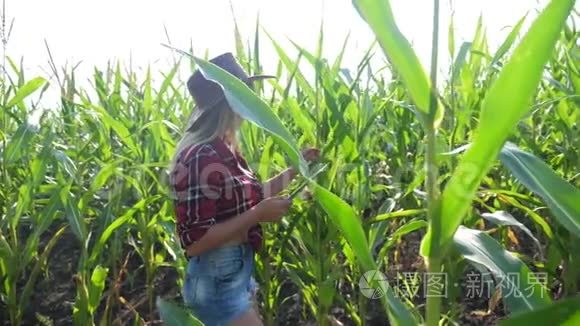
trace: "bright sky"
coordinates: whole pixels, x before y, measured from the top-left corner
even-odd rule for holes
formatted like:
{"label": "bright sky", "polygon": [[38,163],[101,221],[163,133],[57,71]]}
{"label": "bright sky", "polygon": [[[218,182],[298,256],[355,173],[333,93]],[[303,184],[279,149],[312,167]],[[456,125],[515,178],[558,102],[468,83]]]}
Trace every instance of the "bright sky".
{"label": "bright sky", "polygon": [[[200,1],[196,0],[91,0],[5,0],[7,20],[15,19],[12,34],[8,44],[8,55],[17,61],[23,58],[28,79],[38,74],[49,78],[48,57],[44,41],[48,42],[57,66],[83,61],[77,73],[81,80],[89,78],[94,66],[104,68],[108,60],[118,59],[127,63],[130,56],[135,67],[151,65],[153,72],[166,71],[173,54],[159,43],[167,41],[164,25],[174,46],[186,49],[192,44],[196,53],[200,55],[207,49],[211,57],[227,51],[234,51],[233,23],[229,0]],[[294,50],[288,38],[314,52],[321,18],[325,25],[325,56],[333,60],[350,30],[351,36],[344,63],[345,68],[355,68],[374,38],[372,33],[353,7],[350,0],[232,0],[238,24],[245,39],[252,40],[258,11],[261,25],[288,50]],[[461,42],[472,40],[478,16],[482,13],[492,52],[504,40],[512,26],[529,11],[528,22],[547,1],[543,0],[441,0],[440,64],[445,66],[449,59],[447,48],[447,28],[452,7],[455,15],[457,50]],[[391,0],[400,29],[413,43],[416,51],[427,69],[429,64],[433,2],[428,0]],[[262,35],[262,57],[265,70],[273,72],[276,64],[273,50],[266,37]]]}

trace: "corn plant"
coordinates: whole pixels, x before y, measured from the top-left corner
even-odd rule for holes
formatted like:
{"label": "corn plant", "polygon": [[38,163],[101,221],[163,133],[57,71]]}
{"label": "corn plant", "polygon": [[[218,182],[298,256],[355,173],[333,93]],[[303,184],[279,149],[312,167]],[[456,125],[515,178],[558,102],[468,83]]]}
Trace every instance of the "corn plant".
{"label": "corn plant", "polygon": [[[3,131],[2,152],[2,169],[3,189],[1,193],[2,211],[2,219],[0,223],[0,277],[2,281],[1,292],[7,303],[10,322],[15,325],[21,325],[24,311],[28,304],[36,282],[48,260],[51,251],[65,230],[66,226],[56,229],[51,227],[55,219],[59,218],[60,214],[59,210],[63,204],[60,197],[60,182],[48,185],[43,182],[46,175],[55,171],[62,173],[64,161],[60,159],[60,151],[53,146],[54,131],[49,128],[40,129],[24,119],[17,122],[8,118],[6,109],[4,109],[2,120],[3,130],[7,131],[17,125],[16,133],[8,140],[6,135]],[[3,108],[15,108],[20,117],[26,117],[27,112],[23,103],[26,98],[39,90],[45,90],[46,82],[43,78],[35,78],[25,83],[22,70],[12,65],[19,77],[18,81],[10,86],[2,98]],[[51,234],[49,240],[41,245],[39,239],[45,233]],[[24,280],[24,286],[18,286]]]}
{"label": "corn plant", "polygon": [[[191,56],[192,49],[167,72],[159,73],[147,68],[140,75],[131,65],[113,64],[94,70],[90,89],[79,87],[74,67],[61,70],[51,65],[62,98],[58,107],[41,113],[38,126],[28,124],[48,84],[44,78],[25,78],[22,67],[6,57],[10,69],[3,77],[0,156],[3,188],[0,192],[0,315],[15,325],[33,322],[49,323],[52,316],[34,316],[30,303],[58,260],[51,256],[53,248],[64,243],[79,250],[70,274],[75,283],[69,322],[76,325],[145,324],[156,319],[156,311],[168,324],[199,323],[182,308],[160,298],[155,286],[161,282],[180,287],[186,263],[176,238],[164,171],[192,104],[183,86],[182,65],[198,69],[221,85],[234,109],[249,121],[240,129],[240,149],[262,180],[291,165],[297,167],[311,194],[298,195],[290,212],[280,223],[265,227],[265,255],[258,260],[256,275],[260,285],[260,309],[266,325],[293,324],[312,319],[323,325],[332,323],[337,307],[355,325],[373,324],[366,316],[376,313],[376,302],[392,325],[453,323],[462,315],[461,288],[451,285],[465,275],[467,266],[491,274],[496,288],[488,303],[492,312],[501,300],[508,316],[502,323],[516,325],[545,320],[573,323],[577,320],[577,303],[579,263],[578,118],[580,76],[577,55],[578,34],[574,18],[565,25],[575,1],[552,0],[524,33],[523,24],[531,17],[514,17],[514,26],[494,54],[489,52],[483,20],[478,20],[472,41],[455,45],[453,23],[448,27],[450,71],[438,77],[436,62],[441,53],[433,52],[430,74],[425,72],[411,46],[399,29],[388,1],[355,0],[354,7],[378,37],[352,71],[343,66],[342,57],[351,44],[347,35],[342,51],[332,58],[325,55],[324,38],[330,32],[321,24],[317,45],[312,51],[294,40],[284,43],[270,36],[257,19],[252,41],[247,47],[237,24],[234,29],[236,55],[249,73],[262,73],[262,46],[272,46],[278,58],[276,78],[251,89],[199,56]],[[416,297],[417,280],[405,280],[403,297],[391,278],[398,265],[417,258],[425,264],[416,270],[448,275],[449,295],[445,300],[436,296]],[[357,287],[362,274],[372,269],[386,272],[391,283],[378,282],[381,301],[368,300]],[[549,284],[562,284],[551,296],[530,295],[508,296],[532,288],[536,294],[546,290],[533,272],[547,271]],[[321,163],[309,167],[301,158],[299,148],[313,145],[322,149]],[[437,49],[439,27],[437,1],[432,31],[433,49]],[[420,255],[416,257],[405,248],[422,239]],[[177,278],[158,280],[169,269],[177,270]],[[437,294],[439,287],[427,282],[427,294]],[[516,273],[521,284],[505,284]],[[530,242],[532,253],[517,249]],[[387,58],[385,67],[370,62]],[[313,177],[321,164],[328,168]],[[143,293],[136,299],[131,292]]]}

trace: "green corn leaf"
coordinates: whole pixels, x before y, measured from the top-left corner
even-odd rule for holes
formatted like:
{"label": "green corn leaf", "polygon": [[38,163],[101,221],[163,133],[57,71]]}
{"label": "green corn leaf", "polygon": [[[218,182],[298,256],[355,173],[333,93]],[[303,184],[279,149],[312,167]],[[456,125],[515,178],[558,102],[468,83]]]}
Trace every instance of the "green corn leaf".
{"label": "green corn leaf", "polygon": [[443,191],[441,212],[443,228],[440,239],[431,239],[431,229],[422,240],[421,250],[422,255],[429,256],[432,250],[439,254],[443,254],[467,211],[481,181],[494,162],[508,136],[516,124],[530,108],[529,103],[539,83],[544,65],[551,56],[562,27],[574,4],[574,0],[552,0],[534,22],[525,36],[488,91],[483,101],[479,124],[474,133],[474,141],[465,154]]}
{"label": "green corn leaf", "polygon": [[6,108],[9,108],[20,103],[27,97],[43,86],[46,82],[45,78],[40,77],[36,77],[28,82],[18,89],[14,96],[10,99],[6,105]]}
{"label": "green corn leaf", "polygon": [[84,212],[87,208],[95,193],[107,184],[114,176],[118,174],[119,168],[120,160],[114,162],[101,166],[100,170],[93,176],[91,184],[88,191],[85,192],[81,198],[79,205],[81,212]]}
{"label": "green corn leaf", "polygon": [[507,37],[497,50],[492,60],[491,61],[491,65],[497,63],[509,50],[515,41],[525,20],[526,16],[523,16],[513,28]]}
{"label": "green corn leaf", "polygon": [[[317,201],[338,227],[348,242],[358,261],[362,268],[366,271],[376,270],[377,268],[368,245],[367,239],[361,224],[353,208],[336,195],[324,188],[312,182],[314,192],[314,196]],[[414,325],[416,322],[413,316],[395,295],[386,282],[378,282],[385,294],[383,303],[390,316],[390,320],[393,324],[400,325]]]}
{"label": "green corn leaf", "polygon": [[299,60],[295,62],[290,59],[290,58],[283,49],[266,31],[266,35],[268,36],[272,43],[281,61],[289,72],[289,75],[293,75],[302,91],[304,91],[311,103],[316,103],[316,95],[315,91],[303,75],[298,66]]}
{"label": "green corn leaf", "polygon": [[494,223],[498,225],[503,225],[517,227],[529,236],[534,242],[538,249],[541,254],[543,249],[538,240],[528,228],[522,223],[517,220],[509,213],[505,211],[496,211],[492,213],[484,213],[480,215],[485,218],[485,219]]}
{"label": "green corn leaf", "polygon": [[115,118],[104,108],[100,106],[96,105],[90,105],[94,110],[100,114],[104,124],[107,128],[111,128],[118,136],[121,141],[135,154],[140,153],[140,151],[136,145],[133,139],[133,134],[129,130],[120,120]]}
{"label": "green corn leaf", "polygon": [[348,47],[348,43],[350,38],[350,31],[345,38],[343,44],[339,53],[335,59],[331,70],[332,74],[331,78],[335,78],[339,74],[341,66],[345,51]]}
{"label": "green corn leaf", "polygon": [[249,62],[245,54],[245,51],[243,43],[243,39],[240,32],[236,18],[234,10],[233,4],[230,0],[230,8],[234,25],[234,37],[235,41],[236,55],[240,62],[244,67],[244,69],[247,69],[249,65]]}
{"label": "green corn leaf", "polygon": [[182,326],[186,325],[191,326],[203,326],[204,324],[192,315],[187,309],[176,304],[163,299],[158,297],[156,301],[157,308],[159,312],[160,316],[164,323],[168,326]]}
{"label": "green corn leaf", "polygon": [[53,148],[52,153],[52,154],[64,172],[66,172],[67,176],[73,179],[76,177],[77,171],[76,165],[70,157],[64,152],[60,150],[54,149]]}
{"label": "green corn leaf", "polygon": [[42,253],[38,255],[38,259],[34,264],[30,273],[27,277],[26,282],[21,290],[19,304],[21,309],[28,307],[29,301],[35,287],[37,280],[41,273],[46,267],[50,254],[54,247],[58,242],[66,230],[66,226],[63,226],[51,237],[44,247]]}
{"label": "green corn leaf", "polygon": [[402,210],[378,215],[368,221],[368,223],[375,223],[379,222],[398,217],[405,217],[417,215],[426,213],[426,209],[411,209],[407,210]]}
{"label": "green corn leaf", "polygon": [[450,58],[452,58],[455,54],[455,37],[454,28],[455,30],[454,23],[454,15],[452,14],[450,18],[450,22],[448,28],[448,50]]}
{"label": "green corn leaf", "polygon": [[316,128],[316,124],[314,120],[306,111],[301,108],[297,100],[293,97],[289,97],[282,102],[282,107],[286,110],[291,114],[294,121],[304,134],[303,137],[310,141],[314,143],[316,138],[315,134]]}
{"label": "green corn leaf", "polygon": [[254,74],[261,74],[262,72],[260,61],[260,43],[259,39],[260,39],[259,35],[260,21],[259,13],[257,14],[254,34],[253,59],[253,70]]}
{"label": "green corn leaf", "polygon": [[452,83],[455,83],[460,72],[464,65],[466,61],[467,54],[468,54],[471,48],[472,43],[470,42],[463,42],[455,59],[452,68],[452,75],[451,79]]}
{"label": "green corn leaf", "polygon": [[[143,114],[148,117],[152,115],[153,109],[153,103],[152,86],[151,73],[149,67],[146,72],[146,75],[145,80],[143,84],[143,98],[142,102]],[[156,117],[159,114],[155,114]],[[154,112],[157,113],[159,112]]]}
{"label": "green corn leaf", "polygon": [[317,43],[316,56],[317,58],[321,58],[322,56],[324,40],[324,20],[322,17],[319,31],[318,39]]}
{"label": "green corn leaf", "polygon": [[379,250],[377,261],[379,262],[379,266],[381,269],[385,261],[385,257],[389,252],[393,245],[398,241],[404,236],[419,229],[426,228],[429,224],[424,220],[415,219],[417,220],[412,220],[406,223],[393,232],[389,234],[384,244],[380,245],[383,247]]}
{"label": "green corn leaf", "polygon": [[60,194],[56,191],[54,191],[48,202],[39,213],[37,223],[34,228],[34,232],[27,238],[24,250],[20,255],[20,259],[25,265],[29,263],[36,254],[38,249],[39,242],[43,233],[44,233],[53,222],[56,215],[61,208]]}
{"label": "green corn leaf", "polygon": [[392,239],[388,241],[395,242],[397,238],[398,239],[407,234],[420,229],[423,228],[427,227],[428,223],[424,220],[419,219],[415,219],[408,222],[399,228],[388,237],[392,238]]}
{"label": "green corn leaf", "polygon": [[474,74],[475,76],[479,75],[482,67],[482,58],[487,58],[487,54],[485,51],[486,37],[486,33],[485,29],[483,25],[483,17],[480,13],[474,37],[472,43],[468,64],[470,69]]}
{"label": "green corn leaf", "polygon": [[61,202],[65,209],[65,214],[73,232],[77,238],[81,243],[84,246],[88,236],[87,226],[86,226],[84,218],[80,214],[79,207],[78,209],[77,201],[71,193],[70,190],[71,186],[70,185],[61,189],[60,196]]}
{"label": "green corn leaf", "polygon": [[92,314],[96,310],[99,305],[105,285],[106,280],[108,273],[108,268],[105,268],[100,265],[98,265],[93,271],[88,289],[88,296],[89,310]]}
{"label": "green corn leaf", "polygon": [[462,256],[470,262],[484,266],[495,276],[502,291],[504,301],[507,305],[510,312],[515,313],[534,310],[549,305],[550,301],[548,289],[542,286],[541,281],[529,269],[525,264],[512,254],[507,251],[494,239],[484,232],[470,229],[460,226],[455,234],[453,240],[457,249]]}
{"label": "green corn leaf", "polygon": [[270,172],[272,168],[271,164],[272,160],[272,148],[274,143],[271,138],[266,140],[265,144],[263,145],[262,154],[261,154],[259,167],[257,172],[260,180],[265,180],[271,175]]}
{"label": "green corn leaf", "polygon": [[3,155],[5,160],[6,164],[10,164],[16,161],[26,154],[30,152],[28,148],[33,138],[38,132],[37,128],[25,122],[19,126],[15,133],[11,138],[9,143],[7,144],[6,149]]}
{"label": "green corn leaf", "polygon": [[42,139],[42,147],[39,153],[33,158],[29,162],[29,172],[32,176],[31,185],[30,183],[32,189],[35,189],[43,183],[46,177],[47,170],[52,160],[51,152],[53,149],[53,143],[56,135],[52,132],[46,132],[48,133],[43,133],[40,139]]}
{"label": "green corn leaf", "polygon": [[10,245],[4,236],[0,233],[0,259],[1,257],[3,262],[4,261],[8,262],[13,256],[13,251]]}
{"label": "green corn leaf", "polygon": [[294,138],[275,114],[262,99],[257,96],[247,85],[223,69],[212,63],[196,57],[195,61],[206,78],[214,81],[221,85],[223,89],[229,104],[239,115],[253,123],[259,127],[271,133],[274,138],[285,151],[294,165],[299,168],[303,175],[308,175],[308,168],[297,146]]}
{"label": "green corn leaf", "polygon": [[572,185],[560,177],[544,162],[532,155],[521,150],[513,144],[508,142],[503,148],[500,153],[500,160],[524,186],[544,200],[558,222],[576,236],[580,238],[580,189],[576,188]]}
{"label": "green corn leaf", "polygon": [[164,96],[167,91],[170,87],[180,66],[179,64],[175,64],[170,71],[165,77],[161,85],[157,94],[156,95],[157,105],[162,108],[163,98]]}
{"label": "green corn leaf", "polygon": [[96,191],[104,186],[109,182],[110,182],[112,177],[119,173],[119,165],[122,164],[120,160],[114,162],[103,165],[99,171],[94,177],[90,186],[90,191]]}
{"label": "green corn leaf", "polygon": [[501,326],[518,326],[541,325],[575,326],[580,324],[580,295],[572,298],[564,299],[558,302],[543,308],[530,312],[515,315],[508,319],[499,321]]}
{"label": "green corn leaf", "polygon": [[24,213],[30,210],[33,202],[32,200],[34,195],[34,191],[32,188],[30,183],[24,183],[19,187],[18,192],[18,199],[15,206],[14,214],[8,214],[8,220],[11,226],[14,228],[20,223],[20,219]]}
{"label": "green corn leaf", "polygon": [[402,79],[412,99],[418,108],[424,123],[431,124],[436,127],[439,125],[443,117],[443,106],[438,102],[435,113],[430,111],[431,86],[427,75],[416,54],[412,48],[409,42],[401,32],[396,24],[392,9],[389,1],[383,0],[353,0],[353,3],[360,15],[369,25],[375,34],[385,54]]}
{"label": "green corn leaf", "polygon": [[517,199],[510,197],[506,196],[502,196],[503,200],[507,203],[521,210],[527,214],[530,218],[532,220],[539,226],[551,242],[554,238],[554,234],[550,226],[547,221],[533,210],[526,206],[520,203]]}
{"label": "green corn leaf", "polygon": [[77,297],[73,306],[73,324],[81,324],[85,325],[88,324],[89,315],[88,306],[88,291],[87,287],[85,283],[85,273],[77,276],[75,280],[77,287]]}
{"label": "green corn leaf", "polygon": [[[373,249],[382,244],[386,234],[390,227],[390,223],[387,221],[381,221],[383,222],[376,223],[371,226],[368,231],[368,238],[369,248]],[[376,260],[381,264],[380,260]]]}
{"label": "green corn leaf", "polygon": [[370,270],[374,265],[374,261],[369,251],[366,236],[359,219],[353,208],[342,200],[342,199],[326,189],[316,184],[314,187],[314,196],[323,208],[342,232],[345,237],[360,261],[363,268]]}
{"label": "green corn leaf", "polygon": [[95,262],[102,253],[106,243],[110,237],[116,230],[129,222],[137,212],[143,211],[147,207],[154,202],[163,197],[160,195],[156,195],[154,196],[150,196],[142,199],[138,202],[130,209],[124,214],[115,220],[110,224],[106,228],[100,236],[93,248],[89,260],[89,265]]}

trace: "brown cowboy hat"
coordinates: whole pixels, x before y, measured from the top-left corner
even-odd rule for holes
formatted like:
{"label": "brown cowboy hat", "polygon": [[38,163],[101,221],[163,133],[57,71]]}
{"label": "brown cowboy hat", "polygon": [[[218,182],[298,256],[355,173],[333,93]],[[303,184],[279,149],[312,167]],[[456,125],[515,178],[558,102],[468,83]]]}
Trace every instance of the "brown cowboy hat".
{"label": "brown cowboy hat", "polygon": [[[205,78],[198,68],[187,81],[187,87],[195,102],[196,106],[189,120],[187,130],[191,129],[194,125],[205,113],[209,111],[218,103],[225,99],[225,95],[220,85]],[[228,52],[209,60],[212,63],[225,70],[251,87],[254,81],[269,78],[275,78],[275,76],[267,75],[257,75],[249,76],[243,69],[232,53]]]}

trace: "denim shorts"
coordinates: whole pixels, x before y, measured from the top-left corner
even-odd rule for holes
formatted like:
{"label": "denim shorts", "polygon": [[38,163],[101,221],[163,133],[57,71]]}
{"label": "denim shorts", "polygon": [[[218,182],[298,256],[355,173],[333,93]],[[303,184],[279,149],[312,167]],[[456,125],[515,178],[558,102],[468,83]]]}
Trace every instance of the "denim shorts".
{"label": "denim shorts", "polygon": [[208,326],[221,325],[226,325],[246,313],[252,306],[252,296],[256,290],[256,284],[252,275],[254,267],[254,251],[248,243],[239,245],[221,247],[198,256],[190,258],[187,267],[186,276],[183,288],[183,296],[185,303],[191,310],[194,316]]}

